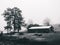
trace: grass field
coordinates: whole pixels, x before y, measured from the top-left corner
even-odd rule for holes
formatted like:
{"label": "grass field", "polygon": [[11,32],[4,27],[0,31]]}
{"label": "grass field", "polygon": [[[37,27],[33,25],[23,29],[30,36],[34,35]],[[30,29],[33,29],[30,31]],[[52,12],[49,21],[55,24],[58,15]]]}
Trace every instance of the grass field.
{"label": "grass field", "polygon": [[40,35],[36,35],[36,33],[29,33],[25,33],[22,35],[16,35],[18,34],[10,35],[4,35],[0,37],[0,45],[60,45],[60,33],[56,32],[57,33],[44,33],[40,34],[42,33],[37,33],[38,34]]}

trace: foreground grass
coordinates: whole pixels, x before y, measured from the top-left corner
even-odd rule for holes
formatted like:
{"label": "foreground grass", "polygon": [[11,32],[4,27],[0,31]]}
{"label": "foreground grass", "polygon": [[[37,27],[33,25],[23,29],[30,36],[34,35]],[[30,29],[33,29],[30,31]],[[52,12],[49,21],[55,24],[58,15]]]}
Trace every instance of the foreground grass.
{"label": "foreground grass", "polygon": [[[22,35],[15,35],[17,34],[11,35],[6,35],[0,36],[0,45],[60,45],[60,33],[45,33],[41,35],[43,36],[35,36],[34,38],[34,33],[26,33]],[[37,38],[46,38],[44,41],[43,43],[41,39],[41,41],[37,40],[34,40]],[[32,39],[33,39],[33,40],[32,41]]]}

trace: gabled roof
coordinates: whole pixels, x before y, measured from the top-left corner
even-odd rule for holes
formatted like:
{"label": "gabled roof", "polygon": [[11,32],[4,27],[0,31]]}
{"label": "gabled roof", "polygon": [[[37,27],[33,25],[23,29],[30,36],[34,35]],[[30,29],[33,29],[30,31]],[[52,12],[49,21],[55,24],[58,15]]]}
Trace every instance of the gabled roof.
{"label": "gabled roof", "polygon": [[50,26],[41,26],[37,27],[31,27],[28,29],[48,29],[52,27]]}

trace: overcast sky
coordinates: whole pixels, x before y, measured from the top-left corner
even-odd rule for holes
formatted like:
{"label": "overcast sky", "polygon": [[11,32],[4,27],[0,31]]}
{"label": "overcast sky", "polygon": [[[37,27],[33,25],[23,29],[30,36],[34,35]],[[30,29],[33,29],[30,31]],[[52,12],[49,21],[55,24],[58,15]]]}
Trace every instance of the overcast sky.
{"label": "overcast sky", "polygon": [[51,22],[51,23],[56,24],[60,23],[60,0],[0,0],[0,29],[3,30],[5,29],[3,28],[6,24],[5,20],[4,22],[4,18],[1,14],[5,11],[3,10],[6,10],[6,8],[11,7],[9,8],[17,7],[21,9],[22,11],[22,15],[26,21],[27,22],[29,20],[31,20],[35,23],[42,24],[42,23],[45,18],[49,18]]}

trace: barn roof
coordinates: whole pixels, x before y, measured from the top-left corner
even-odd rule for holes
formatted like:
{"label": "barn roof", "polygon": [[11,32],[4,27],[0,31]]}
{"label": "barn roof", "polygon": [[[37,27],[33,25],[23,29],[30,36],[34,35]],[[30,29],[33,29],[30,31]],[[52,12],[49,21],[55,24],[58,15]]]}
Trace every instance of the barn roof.
{"label": "barn roof", "polygon": [[48,29],[52,26],[43,26],[39,27],[32,27],[28,29]]}

